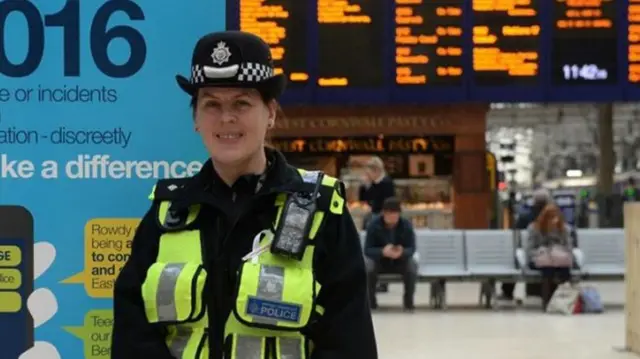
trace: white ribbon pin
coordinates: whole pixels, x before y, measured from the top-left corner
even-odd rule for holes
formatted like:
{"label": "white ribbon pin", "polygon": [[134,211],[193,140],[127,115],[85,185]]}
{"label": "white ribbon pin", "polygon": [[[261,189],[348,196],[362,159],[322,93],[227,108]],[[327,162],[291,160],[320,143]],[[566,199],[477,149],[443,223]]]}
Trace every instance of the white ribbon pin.
{"label": "white ribbon pin", "polygon": [[[266,229],[257,234],[254,238],[253,243],[252,251],[246,254],[242,259],[242,261],[246,261],[250,260],[254,263],[257,263],[259,255],[268,250],[273,240],[273,234],[270,230]],[[267,238],[264,244],[260,246],[260,242],[263,236]]]}

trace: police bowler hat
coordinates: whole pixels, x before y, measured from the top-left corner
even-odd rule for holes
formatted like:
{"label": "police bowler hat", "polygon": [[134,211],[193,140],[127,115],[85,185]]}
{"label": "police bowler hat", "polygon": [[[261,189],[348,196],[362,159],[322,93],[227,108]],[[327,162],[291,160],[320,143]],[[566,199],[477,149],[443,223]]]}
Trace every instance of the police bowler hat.
{"label": "police bowler hat", "polygon": [[264,97],[276,99],[282,95],[286,86],[286,77],[282,74],[275,75],[272,57],[269,46],[259,37],[250,33],[239,31],[222,31],[208,34],[199,39],[193,52],[190,79],[178,74],[176,79],[180,88],[193,97],[200,88],[215,87],[253,88],[259,91]]}

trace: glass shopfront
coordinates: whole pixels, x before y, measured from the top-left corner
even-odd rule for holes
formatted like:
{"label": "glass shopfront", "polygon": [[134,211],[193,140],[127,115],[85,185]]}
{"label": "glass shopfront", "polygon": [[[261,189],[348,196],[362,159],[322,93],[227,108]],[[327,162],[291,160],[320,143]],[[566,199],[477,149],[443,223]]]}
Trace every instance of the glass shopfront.
{"label": "glass shopfront", "polygon": [[455,136],[355,136],[353,137],[279,137],[270,141],[273,146],[283,152],[292,165],[311,170],[321,170],[328,174],[341,179],[347,187],[347,200],[357,226],[362,229],[362,221],[369,211],[368,206],[358,198],[366,163],[373,156],[377,156],[384,162],[386,171],[394,180],[397,196],[401,198],[404,204],[404,215],[412,220],[416,228],[448,229],[453,227],[453,163]]}

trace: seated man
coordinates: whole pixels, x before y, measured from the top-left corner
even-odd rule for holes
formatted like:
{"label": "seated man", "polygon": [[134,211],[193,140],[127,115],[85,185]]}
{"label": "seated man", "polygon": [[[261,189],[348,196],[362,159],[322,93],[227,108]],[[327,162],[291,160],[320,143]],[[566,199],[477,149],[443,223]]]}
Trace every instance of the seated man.
{"label": "seated man", "polygon": [[372,309],[377,308],[376,293],[377,278],[379,273],[396,273],[403,275],[404,289],[404,308],[411,311],[414,307],[414,295],[417,278],[417,265],[413,259],[416,246],[415,234],[412,223],[401,216],[401,201],[393,196],[384,201],[381,215],[374,217],[367,227],[364,250],[366,257],[369,286],[369,296]]}

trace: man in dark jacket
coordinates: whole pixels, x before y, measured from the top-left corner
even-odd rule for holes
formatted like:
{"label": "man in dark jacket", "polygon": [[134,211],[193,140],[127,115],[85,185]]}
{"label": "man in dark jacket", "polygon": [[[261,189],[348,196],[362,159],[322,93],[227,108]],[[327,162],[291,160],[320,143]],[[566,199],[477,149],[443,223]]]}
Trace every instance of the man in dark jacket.
{"label": "man in dark jacket", "polygon": [[392,178],[386,173],[383,161],[377,156],[371,158],[367,163],[365,176],[359,191],[359,200],[367,203],[370,207],[371,211],[364,221],[363,226],[366,230],[368,222],[382,211],[383,204],[386,199],[395,196],[395,186]]}
{"label": "man in dark jacket", "polygon": [[404,296],[403,301],[405,309],[410,310],[414,308],[414,295],[417,278],[417,265],[413,258],[416,246],[415,233],[411,222],[401,216],[401,203],[398,198],[392,197],[384,201],[382,209],[382,215],[373,218],[367,228],[365,247],[364,251],[367,258],[367,269],[369,281],[369,296],[372,309],[377,307],[376,292],[377,277],[379,273],[395,273],[402,274],[404,285]]}

